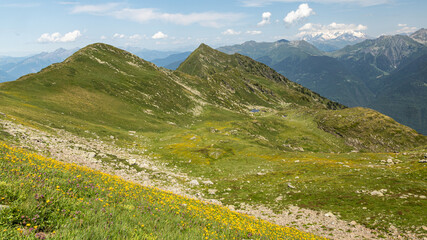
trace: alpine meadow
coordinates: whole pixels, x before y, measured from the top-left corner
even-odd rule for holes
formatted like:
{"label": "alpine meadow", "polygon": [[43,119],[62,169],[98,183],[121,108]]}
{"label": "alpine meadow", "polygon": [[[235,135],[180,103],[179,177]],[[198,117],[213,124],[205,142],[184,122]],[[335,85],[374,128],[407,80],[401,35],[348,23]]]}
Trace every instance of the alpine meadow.
{"label": "alpine meadow", "polygon": [[[427,5],[416,0],[391,2],[387,1],[277,1],[249,0],[208,2],[184,1],[180,4],[136,1],[102,3],[68,2],[48,3],[42,0],[33,3],[6,1],[0,4],[0,20],[10,22],[19,15],[23,17],[4,29],[5,35],[0,44],[0,239],[315,239],[427,239],[427,113],[426,30],[417,25],[427,19],[423,13]],[[387,9],[400,23],[392,23],[392,18],[378,9]],[[57,32],[60,25],[69,30]]]}

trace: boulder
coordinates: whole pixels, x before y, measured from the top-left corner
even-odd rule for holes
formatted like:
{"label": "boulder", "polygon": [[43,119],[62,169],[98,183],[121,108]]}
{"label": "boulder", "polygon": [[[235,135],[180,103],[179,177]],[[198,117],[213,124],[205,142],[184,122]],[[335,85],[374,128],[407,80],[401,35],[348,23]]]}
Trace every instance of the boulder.
{"label": "boulder", "polygon": [[375,191],[377,190],[373,191],[369,194],[371,195],[374,196],[378,196],[381,197],[385,195],[380,191]]}

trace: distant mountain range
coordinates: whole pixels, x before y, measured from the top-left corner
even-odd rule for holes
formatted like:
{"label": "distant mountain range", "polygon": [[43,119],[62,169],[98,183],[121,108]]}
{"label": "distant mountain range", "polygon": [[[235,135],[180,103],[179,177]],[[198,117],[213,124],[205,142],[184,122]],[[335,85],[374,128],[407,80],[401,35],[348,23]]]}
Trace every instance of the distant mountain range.
{"label": "distant mountain range", "polygon": [[124,49],[147,61],[152,61],[156,59],[161,59],[169,57],[169,56],[174,54],[178,54],[181,52],[173,51],[166,51],[152,50],[143,48],[135,47],[126,47],[122,49]]}
{"label": "distant mountain range", "polygon": [[[227,54],[239,53],[250,57],[269,66],[290,79],[330,99],[349,106],[364,106],[373,108],[391,116],[400,122],[410,126],[423,134],[427,134],[427,109],[426,105],[427,87],[426,67],[427,41],[427,29],[421,29],[409,36],[402,35],[382,36],[376,39],[367,39],[359,43],[365,36],[358,36],[343,34],[335,38],[329,38],[319,35],[305,38],[313,43],[304,40],[296,41],[280,40],[276,42],[261,42],[249,41],[242,44],[222,47],[217,49]],[[52,63],[59,62],[65,59],[77,50],[59,49],[51,53],[43,53],[27,58],[0,57],[0,82],[13,80],[25,74],[36,72]],[[189,56],[191,52],[166,52],[136,48],[127,48],[134,54],[152,62],[159,66],[174,70]],[[340,43],[344,43],[359,42],[333,52],[327,52],[320,50],[313,44],[331,44],[339,49]]]}
{"label": "distant mountain range", "polygon": [[11,81],[16,79],[24,75],[31,73],[35,73],[48,66],[54,63],[61,62],[78,50],[78,48],[68,50],[61,48],[51,52],[43,52],[39,54],[25,58],[18,58],[6,57],[0,60],[0,70],[7,74],[5,75],[0,72],[0,76],[5,76],[0,78],[0,82],[5,81]]}
{"label": "distant mountain range", "polygon": [[165,58],[160,58],[152,60],[150,61],[158,66],[173,70],[177,69],[184,59],[185,59],[192,53],[189,51],[187,52],[179,53],[170,55]]}
{"label": "distant mountain range", "polygon": [[369,39],[354,45],[348,46],[331,53],[322,52],[306,41],[290,41],[282,40],[271,43],[246,42],[242,44],[218,48],[222,52],[244,54],[264,63],[290,79],[324,96],[349,106],[364,106],[371,107],[389,115],[427,135],[427,105],[424,96],[427,96],[427,78],[425,72],[424,56],[427,52],[427,46],[421,43],[426,35],[426,29],[421,29],[410,36],[399,35],[389,36],[382,36],[376,39]]}
{"label": "distant mountain range", "polygon": [[304,40],[312,44],[320,50],[327,52],[330,52],[338,50],[347,46],[356,44],[368,39],[368,37],[364,34],[358,33],[360,34],[354,33],[341,33],[337,35],[332,36],[321,33],[322,34],[307,35],[303,37],[303,41]]}

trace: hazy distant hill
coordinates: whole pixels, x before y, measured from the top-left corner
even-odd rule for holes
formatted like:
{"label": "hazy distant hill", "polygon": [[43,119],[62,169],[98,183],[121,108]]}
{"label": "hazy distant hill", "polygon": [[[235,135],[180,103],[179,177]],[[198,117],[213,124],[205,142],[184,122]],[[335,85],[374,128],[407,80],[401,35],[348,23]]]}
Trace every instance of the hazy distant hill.
{"label": "hazy distant hill", "polygon": [[375,100],[371,103],[371,107],[379,111],[392,117],[403,124],[410,126],[422,133],[427,135],[427,54],[424,54],[391,74],[382,80],[383,84]]}
{"label": "hazy distant hill", "polygon": [[2,82],[14,80],[12,76],[11,76],[5,72],[0,70],[0,82]]}
{"label": "hazy distant hill", "polygon": [[376,39],[368,40],[355,45],[346,47],[331,54],[331,56],[335,57],[344,63],[346,67],[367,84],[368,87],[374,92],[380,90],[377,85],[381,83],[380,78],[381,78],[390,74],[394,71],[405,65],[427,52],[427,48],[423,45],[404,35],[396,35],[392,36],[382,36]]}
{"label": "hazy distant hill", "polygon": [[158,66],[163,67],[173,70],[174,70],[192,53],[190,52],[184,52],[182,53],[172,54],[168,56],[165,58],[161,58],[150,61]]}
{"label": "hazy distant hill", "polygon": [[7,65],[3,68],[3,71],[7,72],[12,78],[16,79],[24,75],[31,73],[35,73],[48,66],[51,64],[63,61],[64,60],[78,50],[77,48],[75,49],[68,50],[61,48],[49,53],[47,51],[24,59],[18,62],[11,63]]}
{"label": "hazy distant hill", "polygon": [[427,44],[427,29],[421,28],[421,29],[411,34],[410,37],[416,41],[423,44]]}
{"label": "hazy distant hill", "polygon": [[152,50],[143,48],[135,47],[125,47],[124,49],[147,61],[151,61],[155,59],[162,59],[167,57],[173,54],[176,54],[180,52],[175,51],[168,51]]}

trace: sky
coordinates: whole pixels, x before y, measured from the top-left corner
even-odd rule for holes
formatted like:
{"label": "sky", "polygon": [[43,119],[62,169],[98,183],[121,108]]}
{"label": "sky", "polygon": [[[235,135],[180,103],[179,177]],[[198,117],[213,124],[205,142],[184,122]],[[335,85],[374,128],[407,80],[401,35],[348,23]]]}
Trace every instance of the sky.
{"label": "sky", "polygon": [[49,52],[59,48],[71,49],[98,42],[106,43],[123,48],[132,47],[168,51],[186,51],[195,49],[202,42],[214,47],[243,43],[250,40],[270,42],[282,39],[297,40],[307,35],[325,34],[323,36],[333,36],[337,33],[351,33],[358,36],[378,37],[382,35],[405,34],[427,27],[427,0],[311,0],[307,1],[291,0],[188,0],[176,1],[170,0],[78,1],[66,0],[62,1],[44,0],[0,0],[0,56],[24,56],[45,51]]}

